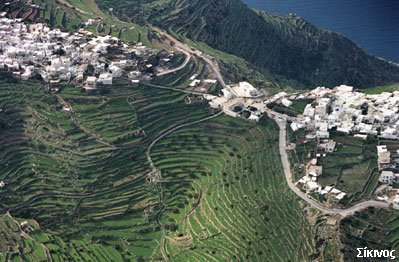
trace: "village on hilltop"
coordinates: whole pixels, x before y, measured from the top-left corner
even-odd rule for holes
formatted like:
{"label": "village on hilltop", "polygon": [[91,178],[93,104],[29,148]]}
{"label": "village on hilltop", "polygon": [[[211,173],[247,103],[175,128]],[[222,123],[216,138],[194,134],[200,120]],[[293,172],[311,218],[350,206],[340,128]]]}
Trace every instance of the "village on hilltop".
{"label": "village on hilltop", "polygon": [[[25,24],[19,19],[7,19],[4,13],[0,13],[0,69],[12,72],[14,76],[23,80],[35,79],[52,84],[64,81],[71,82],[88,90],[96,89],[98,84],[112,85],[115,78],[125,76],[129,79],[132,86],[137,86],[140,81],[149,81],[155,76],[160,76],[174,71],[171,60],[176,53],[169,51],[157,51],[137,43],[125,42],[113,36],[95,36],[82,28],[73,34],[56,29],[51,29],[47,24]],[[271,109],[267,107],[273,102],[287,108],[291,107],[294,101],[310,101],[301,113],[289,118],[292,131],[305,130],[305,142],[315,142],[322,153],[318,153],[304,165],[305,169],[304,175],[297,181],[307,192],[333,196],[338,201],[343,199],[348,193],[331,186],[321,186],[317,181],[323,173],[323,166],[318,164],[318,158],[325,157],[336,150],[337,143],[330,135],[332,131],[363,140],[370,138],[394,140],[399,140],[399,91],[371,95],[355,91],[353,87],[344,85],[338,86],[332,89],[321,87],[300,94],[283,92],[270,97],[247,82],[240,82],[233,85],[229,85],[222,89],[220,95],[202,94],[213,110],[222,110],[225,114],[257,123]],[[380,183],[389,185],[392,192],[392,185],[399,184],[399,148],[377,144],[378,168],[381,173],[379,180]],[[188,89],[193,90],[203,82],[196,73],[189,78]],[[394,194],[378,196],[380,200],[399,202],[399,191]],[[89,26],[96,22],[93,18],[82,25]],[[203,81],[208,84],[215,84],[217,80],[207,79]]]}
{"label": "village on hilltop", "polygon": [[[399,91],[391,92],[383,92],[379,94],[367,94],[355,91],[351,86],[342,85],[331,89],[320,87],[300,95],[290,95],[286,93],[281,93],[276,96],[279,103],[285,107],[290,107],[295,100],[308,100],[313,102],[307,104],[303,112],[294,118],[290,125],[291,129],[295,132],[301,129],[305,129],[305,143],[313,141],[323,153],[319,153],[305,165],[305,175],[297,182],[304,185],[305,190],[323,195],[328,194],[333,194],[337,200],[343,199],[346,193],[330,186],[324,187],[317,183],[317,179],[323,173],[323,167],[317,164],[319,157],[326,157],[328,153],[335,152],[337,143],[330,136],[331,131],[362,140],[373,139],[399,140]],[[379,183],[393,185],[399,183],[399,150],[397,146],[377,145],[378,168],[380,172]],[[388,186],[388,195],[378,196],[377,199],[399,204],[399,191]]]}
{"label": "village on hilltop", "polygon": [[[305,130],[304,143],[314,142],[319,150],[315,157],[303,164],[305,173],[297,182],[310,194],[318,194],[328,196],[328,199],[342,200],[348,193],[332,186],[322,186],[316,181],[323,173],[323,166],[318,164],[318,158],[325,157],[329,154],[336,151],[337,142],[329,136],[332,131],[345,136],[352,136],[358,140],[376,139],[399,140],[399,91],[376,94],[371,95],[355,91],[352,86],[341,85],[332,89],[321,87],[300,94],[294,93],[281,92],[269,98],[265,98],[264,94],[245,81],[224,89],[221,96],[204,95],[213,109],[221,109],[228,115],[257,123],[265,113],[269,111],[268,105],[275,102],[288,109],[296,101],[312,101],[307,104],[302,113],[294,117],[290,117],[290,127],[293,132],[303,129]],[[399,148],[394,147],[390,148],[385,145],[377,145],[378,169],[380,173],[379,183],[388,185],[388,196],[380,194],[377,199],[399,204],[399,191],[390,186],[399,183]]]}
{"label": "village on hilltop", "polygon": [[[85,89],[95,89],[97,84],[111,85],[114,79],[120,77],[125,71],[132,84],[138,84],[140,80],[148,80],[156,74],[172,67],[170,61],[174,54],[173,52],[157,51],[144,46],[140,43],[127,43],[115,37],[109,36],[95,36],[91,33],[81,28],[75,33],[64,32],[58,29],[52,29],[45,24],[25,24],[19,19],[9,19],[5,17],[5,13],[0,13],[0,69],[13,72],[14,76],[26,80],[36,78],[48,83],[57,83],[61,81],[72,81],[82,84]],[[93,20],[86,23],[91,24]]]}

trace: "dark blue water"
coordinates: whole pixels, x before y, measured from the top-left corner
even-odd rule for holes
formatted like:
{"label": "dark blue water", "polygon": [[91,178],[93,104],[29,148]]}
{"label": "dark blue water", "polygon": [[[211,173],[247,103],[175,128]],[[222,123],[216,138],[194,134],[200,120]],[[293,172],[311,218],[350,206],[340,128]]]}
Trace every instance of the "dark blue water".
{"label": "dark blue water", "polygon": [[342,34],[346,36],[354,42],[359,45],[369,53],[395,62],[399,62],[399,0],[242,0],[250,7],[265,11],[269,13],[285,14],[294,13],[315,25],[322,28],[332,30]]}

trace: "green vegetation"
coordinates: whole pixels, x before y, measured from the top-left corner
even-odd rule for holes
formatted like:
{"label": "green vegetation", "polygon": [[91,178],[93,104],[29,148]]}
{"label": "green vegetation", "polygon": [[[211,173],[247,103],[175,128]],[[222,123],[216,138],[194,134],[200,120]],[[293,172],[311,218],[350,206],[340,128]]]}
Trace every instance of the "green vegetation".
{"label": "green vegetation", "polygon": [[[377,163],[377,151],[376,149],[377,141],[371,138],[365,141],[335,132],[330,132],[330,138],[337,142],[336,151],[328,153],[326,157],[320,157],[317,164],[323,167],[322,175],[318,177],[317,182],[323,186],[334,186],[347,194],[346,202],[341,200],[341,204],[349,206],[358,200],[371,198],[378,185],[378,179],[380,174]],[[316,142],[303,143],[305,134],[304,129],[294,132],[289,127],[288,132],[289,141],[296,144],[296,148],[289,151],[290,160],[295,180],[297,180],[305,175],[305,169],[300,165],[306,163],[316,156],[317,153],[324,154],[324,150],[316,149]]]}
{"label": "green vegetation", "polygon": [[[166,224],[171,222],[177,225],[176,232],[169,235],[165,244],[165,251],[175,261],[227,261],[231,260],[254,261],[267,259],[271,261],[304,260],[314,251],[311,245],[298,243],[307,243],[307,239],[312,236],[312,231],[303,215],[303,210],[296,204],[297,199],[295,195],[287,190],[281,169],[278,153],[278,128],[272,120],[264,118],[260,124],[247,123],[228,117],[220,117],[210,121],[182,129],[162,140],[155,147],[152,154],[156,166],[162,170],[164,194],[169,195],[166,213],[164,219]],[[292,252],[290,247],[302,247]],[[181,194],[175,194],[173,190],[179,190]]]}
{"label": "green vegetation", "polygon": [[268,104],[268,107],[274,111],[284,114],[295,117],[303,113],[304,110],[307,104],[312,103],[313,100],[308,99],[305,99],[301,100],[294,100],[291,106],[289,107],[287,107],[281,104],[273,103]]}
{"label": "green vegetation", "polygon": [[[43,256],[42,244],[49,249],[53,261],[159,261],[169,255],[174,261],[241,260],[264,260],[267,256],[272,261],[303,261],[316,252],[311,243],[314,233],[298,202],[298,198],[286,188],[278,158],[278,129],[272,120],[264,118],[260,125],[222,116],[209,121],[180,129],[157,142],[151,153],[155,166],[163,173],[160,182],[150,182],[146,179],[150,169],[144,152],[152,140],[173,127],[210,116],[206,103],[185,104],[186,94],[142,85],[133,87],[121,80],[110,86],[101,86],[96,90],[88,92],[66,85],[57,85],[58,93],[38,84],[16,83],[6,74],[0,84],[0,107],[5,120],[0,136],[4,151],[1,155],[0,179],[7,184],[0,192],[1,212],[9,210],[13,216],[37,221],[41,228],[30,235],[40,246],[34,250]],[[31,252],[17,254],[24,261],[41,261]],[[71,105],[72,113],[61,111],[66,104]],[[292,252],[288,247],[300,247]]]}
{"label": "green vegetation", "polygon": [[[4,261],[46,261],[46,254],[41,242],[33,238],[26,234],[21,234],[21,230],[19,226],[20,221],[15,220],[12,216],[6,215],[2,215],[0,218],[0,232],[1,236],[0,247],[0,258]],[[41,230],[34,225],[36,224],[29,223],[33,230],[33,232],[38,232]]]}
{"label": "green vegetation", "polygon": [[399,84],[391,84],[393,85],[379,86],[374,88],[364,89],[359,91],[368,94],[379,94],[383,92],[388,92],[399,91]]}
{"label": "green vegetation", "polygon": [[321,85],[330,87],[345,83],[352,85],[358,88],[374,87],[378,85],[399,82],[398,75],[399,70],[397,66],[367,54],[348,39],[336,33],[318,28],[294,15],[287,16],[273,15],[251,9],[239,0],[185,0],[181,1],[169,0],[158,0],[142,1],[132,0],[116,1],[97,1],[101,9],[106,10],[110,7],[114,8],[114,15],[125,21],[133,22],[142,25],[150,23],[166,30],[183,40],[189,39],[198,43],[203,43],[210,47],[244,59],[261,70],[259,72],[271,75],[283,86],[310,87]]}
{"label": "green vegetation", "polygon": [[[344,254],[344,261],[356,261],[357,252],[357,248],[362,247],[366,247],[370,250],[399,250],[398,241],[398,220],[399,214],[397,211],[371,208],[370,208],[366,210],[355,214],[354,216],[343,219],[340,224],[341,240],[344,246],[342,250]],[[374,259],[372,258],[368,261],[381,261],[381,259]],[[398,252],[393,252],[396,257]]]}
{"label": "green vegetation", "polygon": [[331,138],[337,142],[337,150],[332,153],[327,153],[328,157],[320,159],[319,164],[323,166],[323,174],[318,178],[318,182],[323,186],[332,185],[348,194],[347,204],[357,201],[363,198],[370,198],[377,186],[378,182],[379,172],[377,166],[377,161],[376,142],[371,139],[365,141],[351,137],[341,135],[333,132]]}
{"label": "green vegetation", "polygon": [[[180,93],[156,89],[144,86],[133,88],[122,82],[103,90],[106,95],[85,92],[68,86],[57,86],[61,90],[56,94],[39,85],[13,84],[2,79],[0,105],[7,120],[1,131],[2,145],[6,150],[2,153],[0,179],[5,180],[6,186],[0,193],[1,211],[10,210],[14,216],[28,218],[35,218],[48,238],[47,243],[54,261],[75,260],[107,261],[134,260],[143,256],[156,258],[156,247],[161,236],[161,227],[155,218],[158,212],[158,198],[154,186],[146,182],[145,178],[149,168],[144,152],[145,146],[156,136],[175,125],[203,117],[209,114],[203,105],[187,105]],[[70,103],[75,111],[73,117],[68,113],[61,111],[62,105],[61,98]],[[99,132],[98,126],[106,127]],[[45,239],[45,234],[37,237]],[[92,247],[87,244],[96,243]],[[168,121],[170,116],[174,121]]]}
{"label": "green vegetation", "polygon": [[313,100],[309,99],[304,99],[302,100],[295,100],[291,102],[293,102],[291,106],[294,109],[298,112],[300,113],[298,114],[302,114],[304,110],[307,105],[313,102]]}

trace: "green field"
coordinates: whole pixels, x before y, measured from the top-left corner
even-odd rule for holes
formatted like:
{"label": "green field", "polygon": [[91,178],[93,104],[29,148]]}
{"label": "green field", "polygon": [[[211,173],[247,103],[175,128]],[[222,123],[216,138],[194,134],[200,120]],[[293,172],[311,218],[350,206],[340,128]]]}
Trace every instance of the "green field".
{"label": "green field", "polygon": [[364,89],[360,90],[360,92],[362,92],[366,94],[379,94],[383,92],[388,92],[399,91],[399,84],[391,84],[393,85],[379,86],[374,88]]}
{"label": "green field", "polygon": [[[171,196],[167,199],[169,207],[164,218],[165,223],[170,221],[178,225],[176,232],[168,235],[165,245],[165,251],[175,261],[233,261],[237,260],[250,261],[301,261],[307,258],[313,250],[312,244],[299,245],[300,241],[306,243],[312,235],[312,231],[299,206],[295,204],[299,199],[286,188],[278,158],[277,127],[273,121],[265,118],[259,125],[244,122],[228,117],[220,117],[205,123],[182,129],[157,144],[152,153],[156,166],[162,170],[164,182],[163,192]],[[181,194],[175,194],[174,190],[179,190]],[[292,248],[297,251],[288,251]]]}
{"label": "green field", "polygon": [[[348,206],[363,199],[368,199],[373,197],[373,193],[378,185],[378,178],[380,174],[377,165],[377,151],[376,149],[377,141],[372,138],[365,141],[349,136],[345,136],[336,132],[331,132],[330,138],[337,142],[336,151],[328,153],[326,157],[320,157],[317,164],[323,166],[323,171],[317,180],[320,185],[325,186],[334,186],[347,194],[347,198],[339,203]],[[324,150],[316,150],[316,142],[302,143],[306,131],[300,130],[294,133],[289,127],[288,132],[289,141],[296,144],[295,150],[289,150],[290,160],[294,177],[297,180],[305,175],[305,170],[300,165],[309,161],[316,156],[317,153],[324,154]]]}
{"label": "green field", "polygon": [[[121,79],[111,86],[100,86],[97,90],[88,92],[66,85],[58,85],[59,92],[50,91],[39,84],[18,83],[3,74],[0,83],[1,132],[0,141],[5,150],[0,154],[0,177],[7,185],[0,192],[0,207],[2,212],[10,211],[12,216],[23,219],[33,219],[41,226],[32,236],[39,246],[46,246],[54,261],[160,261],[168,257],[174,261],[226,261],[239,259],[248,261],[303,261],[318,251],[312,244],[314,233],[297,197],[286,188],[278,156],[278,128],[272,120],[264,118],[259,125],[224,116],[220,116],[209,121],[179,129],[157,142],[150,153],[157,169],[161,170],[162,180],[148,183],[147,175],[151,170],[144,151],[154,139],[173,127],[212,115],[206,103],[190,104],[185,103],[186,94],[145,86],[131,87]],[[34,258],[44,254],[38,247],[12,256],[13,261],[40,261]],[[63,102],[73,107],[73,114],[62,111]]]}
{"label": "green field", "polygon": [[[340,232],[342,233],[340,237],[343,244],[342,250],[343,252],[345,261],[357,261],[357,247],[366,247],[370,250],[376,249],[378,250],[399,250],[398,233],[399,228],[398,219],[399,214],[397,211],[371,208],[368,209],[360,213],[356,213],[354,216],[343,219],[340,225]],[[378,258],[371,258],[370,261],[384,261]],[[397,260],[397,252],[395,251],[394,254],[396,257],[393,261]]]}
{"label": "green field", "polygon": [[376,149],[377,141],[371,138],[366,141],[332,132],[331,137],[338,144],[336,152],[328,153],[327,158],[321,158],[320,164],[323,166],[324,170],[323,174],[319,178],[319,183],[324,186],[330,185],[334,185],[339,189],[348,194],[348,196],[346,204],[348,205],[361,199],[372,197],[372,194],[378,185],[377,180],[380,174],[377,167],[377,154]]}

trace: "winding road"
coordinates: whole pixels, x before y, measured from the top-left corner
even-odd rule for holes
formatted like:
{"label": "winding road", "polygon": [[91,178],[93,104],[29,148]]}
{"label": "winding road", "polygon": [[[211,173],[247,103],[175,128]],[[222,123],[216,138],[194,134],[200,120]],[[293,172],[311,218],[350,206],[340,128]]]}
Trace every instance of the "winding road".
{"label": "winding road", "polygon": [[[390,208],[389,204],[385,202],[371,200],[360,202],[351,207],[344,209],[326,207],[317,202],[297,188],[292,181],[292,175],[286,149],[286,126],[287,120],[294,120],[290,117],[267,109],[268,116],[276,121],[280,129],[279,140],[279,147],[281,159],[286,180],[289,187],[295,194],[314,208],[324,213],[331,214],[338,214],[345,217],[369,207],[384,208]],[[173,46],[179,51],[183,50],[189,53],[194,54],[202,58],[209,66],[224,89],[227,88],[232,94],[236,96],[235,92],[227,85],[226,85],[220,72],[217,66],[215,66],[211,59],[205,56],[198,50],[196,50],[177,40],[172,36],[164,32],[157,28],[153,29],[164,35],[176,44]],[[148,160],[151,164],[152,168],[155,168],[150,156],[150,151],[152,147],[157,141],[181,127],[207,120],[207,119],[215,117],[217,115],[191,123],[186,124],[173,128],[156,139],[151,143],[146,153]],[[399,209],[399,207],[394,207],[395,209]],[[222,115],[222,112],[218,113]],[[160,86],[153,86],[156,87]]]}
{"label": "winding road", "polygon": [[172,69],[166,70],[157,74],[157,76],[161,76],[175,72],[180,70],[184,68],[190,60],[191,54],[186,51],[177,47],[176,48],[177,50],[182,52],[184,53],[186,57],[182,64],[177,67]]}
{"label": "winding road", "polygon": [[[218,67],[209,57],[205,55],[200,51],[193,48],[179,41],[175,38],[167,33],[158,28],[154,27],[153,28],[154,30],[167,37],[170,41],[174,42],[174,48],[185,53],[196,55],[204,60],[215,75],[216,78],[223,88],[225,88],[229,90],[232,95],[237,96],[235,92],[230,86],[226,85]],[[172,69],[172,72],[177,71],[177,70]]]}
{"label": "winding road", "polygon": [[184,93],[198,95],[203,95],[208,93],[206,92],[194,91],[182,89],[170,87],[158,85],[151,84],[147,82],[142,82],[142,84],[152,87],[163,89],[172,90],[172,91],[176,91]]}
{"label": "winding road", "polygon": [[286,150],[286,126],[287,121],[286,116],[272,111],[268,110],[269,117],[275,120],[279,127],[279,147],[281,159],[286,180],[289,187],[294,193],[309,204],[314,208],[325,213],[330,214],[338,214],[344,217],[369,207],[385,208],[389,208],[389,204],[385,202],[376,201],[372,200],[361,202],[353,206],[346,209],[330,208],[325,207],[320,204],[301,191],[293,184],[292,179],[292,175],[288,158]]}

